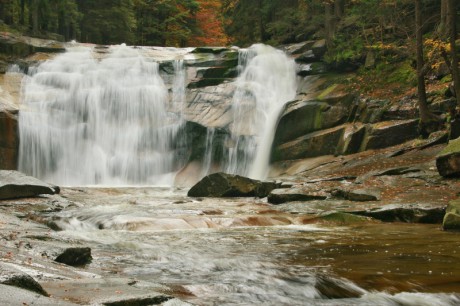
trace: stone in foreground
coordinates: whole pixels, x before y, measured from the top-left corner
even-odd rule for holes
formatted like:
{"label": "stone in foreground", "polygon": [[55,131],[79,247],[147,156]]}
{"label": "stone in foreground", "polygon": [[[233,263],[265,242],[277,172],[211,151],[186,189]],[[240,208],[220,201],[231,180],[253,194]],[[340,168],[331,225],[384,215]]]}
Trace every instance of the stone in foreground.
{"label": "stone in foreground", "polygon": [[458,199],[450,202],[446,210],[446,213],[443,220],[443,226],[442,226],[444,230],[460,230],[460,199]]}
{"label": "stone in foreground", "polygon": [[24,289],[33,292],[37,293],[44,296],[49,296],[47,292],[43,289],[41,285],[29,275],[22,272],[6,266],[0,264],[0,284],[5,285],[11,286]]}
{"label": "stone in foreground", "polygon": [[436,164],[439,174],[444,177],[456,177],[460,176],[460,138],[450,141],[448,145],[439,153],[436,159]]}
{"label": "stone in foreground", "polygon": [[275,182],[264,182],[237,175],[233,175],[224,173],[215,173],[205,177],[191,188],[188,193],[188,196],[195,197],[265,197],[274,189],[280,187],[280,184]]}
{"label": "stone in foreground", "polygon": [[91,249],[87,247],[83,247],[85,248],[69,248],[67,249],[55,259],[55,261],[61,263],[72,266],[82,266],[87,264],[91,262],[92,258],[91,253]]}
{"label": "stone in foreground", "polygon": [[33,177],[27,176],[19,171],[0,170],[0,200],[17,198],[30,197],[37,196],[43,194],[54,194],[59,193],[59,188],[43,182]]}

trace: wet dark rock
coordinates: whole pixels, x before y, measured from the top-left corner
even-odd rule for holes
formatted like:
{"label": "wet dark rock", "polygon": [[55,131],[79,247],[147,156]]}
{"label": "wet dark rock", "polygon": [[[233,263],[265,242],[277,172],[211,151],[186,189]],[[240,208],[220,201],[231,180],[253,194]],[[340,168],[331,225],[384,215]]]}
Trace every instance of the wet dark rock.
{"label": "wet dark rock", "polygon": [[19,132],[18,125],[17,116],[9,111],[0,111],[0,169],[8,170],[12,170],[17,169],[17,161],[19,142]]}
{"label": "wet dark rock", "polygon": [[371,217],[385,222],[399,222],[413,223],[436,224],[441,224],[446,211],[445,207],[434,207],[415,205],[387,205],[380,208],[366,211],[361,211],[351,212],[351,213],[359,215]]}
{"label": "wet dark rock", "polygon": [[330,195],[324,191],[319,189],[314,186],[308,187],[309,186],[302,188],[278,189],[273,190],[267,197],[268,202],[272,204],[280,204],[288,202],[302,201],[324,200]]}
{"label": "wet dark rock", "polygon": [[229,49],[225,47],[197,47],[191,52],[194,53],[206,53],[217,54],[221,53],[225,51],[228,51]]}
{"label": "wet dark rock", "polygon": [[58,187],[45,183],[35,178],[26,175],[20,172],[16,171],[4,170],[0,170],[0,200],[4,199],[8,199],[26,197],[32,197],[43,194],[56,194],[58,191]]}
{"label": "wet dark rock", "polygon": [[373,188],[364,188],[362,189],[347,190],[345,189],[338,189],[334,191],[333,195],[337,197],[346,199],[347,200],[361,202],[372,201],[376,201],[380,200],[380,190]]}
{"label": "wet dark rock", "polygon": [[357,298],[367,292],[352,283],[348,281],[339,279],[334,279],[324,275],[316,275],[316,280],[315,287],[324,299],[338,299],[353,298]]}
{"label": "wet dark rock", "polygon": [[460,176],[460,138],[454,140],[451,140],[449,143],[438,155],[436,158],[436,166],[438,171],[441,176],[446,177],[456,177]]}
{"label": "wet dark rock", "polygon": [[87,247],[82,247],[84,248],[77,247],[79,248],[70,248],[66,249],[63,253],[56,257],[55,261],[61,263],[72,266],[82,266],[87,264],[91,262],[92,258],[91,253],[91,249]]}
{"label": "wet dark rock", "polygon": [[107,302],[103,302],[102,305],[109,306],[141,306],[158,305],[173,299],[173,297],[161,295],[157,296],[149,297],[143,297],[127,299],[123,299],[118,301]]}
{"label": "wet dark rock", "polygon": [[445,216],[444,216],[442,225],[444,230],[460,230],[460,200],[458,199],[450,202],[446,209],[446,211]]}
{"label": "wet dark rock", "polygon": [[190,189],[187,196],[196,197],[266,197],[273,189],[277,188],[282,184],[274,182],[264,182],[237,175],[233,175],[224,173],[215,173],[205,177]]}
{"label": "wet dark rock", "polygon": [[37,293],[44,296],[49,296],[47,292],[42,288],[42,286],[29,275],[19,271],[0,265],[0,284],[17,287],[20,288]]}

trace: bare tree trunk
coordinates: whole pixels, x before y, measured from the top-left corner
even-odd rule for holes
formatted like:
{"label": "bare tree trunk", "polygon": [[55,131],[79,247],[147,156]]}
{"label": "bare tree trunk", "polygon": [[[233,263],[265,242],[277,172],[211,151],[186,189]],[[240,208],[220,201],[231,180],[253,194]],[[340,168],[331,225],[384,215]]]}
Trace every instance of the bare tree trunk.
{"label": "bare tree trunk", "polygon": [[450,40],[451,53],[452,67],[451,65],[453,82],[454,82],[455,94],[457,101],[457,105],[460,106],[460,77],[459,73],[458,60],[456,44],[457,33],[456,24],[456,0],[449,0],[449,21],[450,37],[449,42]]}
{"label": "bare tree trunk", "polygon": [[441,0],[441,12],[439,28],[439,34],[444,38],[448,36],[450,31],[449,28],[449,17],[448,19],[449,11],[449,0]]}
{"label": "bare tree trunk", "polygon": [[324,4],[325,8],[325,25],[326,39],[327,45],[331,44],[334,33],[334,26],[333,9],[333,4],[329,2],[325,2]]}
{"label": "bare tree trunk", "polygon": [[335,0],[334,6],[335,16],[337,20],[339,20],[343,17],[345,9],[345,0]]}
{"label": "bare tree trunk", "polygon": [[38,11],[39,9],[38,1],[40,0],[32,0],[31,3],[31,9],[30,7],[31,13],[32,29],[32,33],[34,34],[38,34],[38,26],[39,20],[38,22],[39,15],[38,17],[39,13]]}
{"label": "bare tree trunk", "polygon": [[417,88],[419,109],[421,125],[422,125],[428,122],[430,118],[429,111],[427,105],[426,91],[425,84],[424,60],[423,53],[422,18],[422,5],[421,0],[415,0],[416,29],[416,48],[417,70]]}

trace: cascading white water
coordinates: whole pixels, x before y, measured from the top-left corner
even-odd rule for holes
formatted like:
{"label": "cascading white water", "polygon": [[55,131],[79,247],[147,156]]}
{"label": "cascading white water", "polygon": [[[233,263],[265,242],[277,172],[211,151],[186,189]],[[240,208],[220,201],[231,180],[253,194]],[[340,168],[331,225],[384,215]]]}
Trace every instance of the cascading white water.
{"label": "cascading white water", "polygon": [[267,177],[271,147],[278,117],[283,106],[287,102],[294,99],[296,94],[295,65],[294,61],[281,51],[266,45],[258,44],[240,52],[239,65],[241,73],[237,80],[237,89],[233,98],[233,114],[234,118],[231,128],[231,138],[228,142],[234,144],[229,150],[228,163],[226,167],[226,172],[244,175],[257,179],[263,179]]}
{"label": "cascading white water", "polygon": [[[186,145],[194,142],[181,132],[187,123],[185,118],[187,74],[183,57],[192,50],[184,49],[157,51],[152,58],[152,50],[122,46],[103,49],[73,46],[66,53],[29,70],[29,75],[24,78],[21,110],[19,120],[21,141],[20,145],[19,168],[23,172],[57,184],[66,185],[173,185],[175,173],[186,163],[189,150]],[[294,98],[296,89],[294,61],[282,52],[271,47],[259,44],[239,52],[239,77],[235,80],[237,87],[232,102],[233,122],[230,126],[231,137],[225,143],[231,148],[222,150],[228,153],[223,169],[230,173],[235,173],[261,179],[267,175],[270,151],[277,117],[284,103]],[[214,148],[214,130],[208,130],[203,158],[202,177],[210,172],[214,152],[223,152]],[[166,85],[159,73],[159,64],[153,59],[158,57],[164,60],[161,51],[173,56],[174,77],[165,74]],[[144,52],[148,52],[148,57],[143,56]]]}
{"label": "cascading white water", "polygon": [[76,47],[52,60],[40,65],[30,77],[26,77],[23,95],[23,108],[20,114],[20,146],[19,169],[27,173],[57,183],[67,185],[80,185],[171,184],[176,170],[171,147],[181,122],[177,117],[167,112],[166,106],[169,100],[168,90],[158,73],[158,64],[141,56],[138,50],[124,46],[113,46],[101,60],[95,59],[92,48]]}

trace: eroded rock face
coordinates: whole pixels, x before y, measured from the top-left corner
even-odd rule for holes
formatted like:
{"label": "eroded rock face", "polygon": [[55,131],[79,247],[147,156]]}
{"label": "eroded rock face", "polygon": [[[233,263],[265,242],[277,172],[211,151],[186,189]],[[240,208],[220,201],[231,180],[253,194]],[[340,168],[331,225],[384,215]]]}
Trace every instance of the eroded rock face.
{"label": "eroded rock face", "polygon": [[237,175],[233,175],[220,172],[209,175],[205,177],[190,189],[187,196],[196,197],[265,197],[274,189],[280,187],[280,184],[275,182],[264,182]]}
{"label": "eroded rock face", "polygon": [[312,185],[313,186],[306,186],[302,188],[274,189],[268,196],[268,202],[274,204],[280,204],[288,202],[301,201],[324,200],[330,195],[323,190],[321,190]]}
{"label": "eroded rock face", "polygon": [[59,187],[51,185],[17,171],[0,170],[0,200],[4,199],[8,199],[28,197],[32,197],[43,194],[54,194],[59,193]]}

